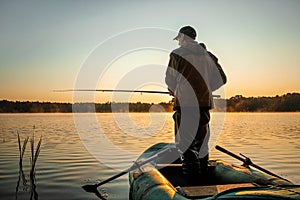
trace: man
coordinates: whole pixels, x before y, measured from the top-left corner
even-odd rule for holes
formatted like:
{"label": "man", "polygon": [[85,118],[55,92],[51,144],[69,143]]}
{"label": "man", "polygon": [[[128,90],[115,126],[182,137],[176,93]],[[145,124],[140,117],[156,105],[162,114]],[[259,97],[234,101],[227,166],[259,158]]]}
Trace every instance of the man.
{"label": "man", "polygon": [[[211,83],[211,90],[213,91],[219,88],[219,87],[227,82],[227,78],[221,66],[218,62],[218,58],[212,53],[209,51],[207,51],[206,45],[203,43],[199,43],[199,45],[203,47],[207,52],[208,54],[212,59],[216,65],[221,76],[222,80],[222,81],[218,86],[218,82],[217,85],[215,85]],[[214,79],[214,81],[218,81],[218,79]],[[215,86],[216,88],[213,87]]]}
{"label": "man", "polygon": [[[174,108],[175,112],[173,116],[175,124],[175,139],[177,147],[182,154],[182,158],[183,173],[188,177],[189,181],[193,181],[205,176],[207,174],[208,154],[209,125],[210,117],[209,109],[210,110],[212,106],[212,88],[214,90],[224,84],[217,67],[205,49],[196,42],[196,30],[190,26],[185,26],[180,29],[178,34],[173,40],[177,40],[180,47],[171,52],[168,67],[166,73],[165,81],[168,87],[170,94],[175,97]],[[219,84],[220,86],[215,86],[215,84]]]}

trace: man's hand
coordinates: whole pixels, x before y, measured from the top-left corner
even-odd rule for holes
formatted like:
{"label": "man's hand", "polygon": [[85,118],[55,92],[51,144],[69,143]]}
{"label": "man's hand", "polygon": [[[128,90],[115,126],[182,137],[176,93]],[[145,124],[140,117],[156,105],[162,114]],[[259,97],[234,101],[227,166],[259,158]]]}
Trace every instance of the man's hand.
{"label": "man's hand", "polygon": [[168,88],[169,94],[170,96],[174,96],[174,92]]}

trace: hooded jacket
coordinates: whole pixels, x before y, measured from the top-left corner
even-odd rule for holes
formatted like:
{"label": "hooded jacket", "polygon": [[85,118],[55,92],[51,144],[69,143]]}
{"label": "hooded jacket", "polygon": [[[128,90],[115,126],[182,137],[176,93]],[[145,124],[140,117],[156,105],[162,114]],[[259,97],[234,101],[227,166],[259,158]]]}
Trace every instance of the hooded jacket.
{"label": "hooded jacket", "polygon": [[216,81],[221,81],[222,79],[216,65],[205,49],[199,45],[196,41],[188,41],[180,47],[171,52],[168,67],[166,73],[165,81],[168,87],[168,89],[174,93],[175,101],[175,106],[196,107],[194,106],[200,107],[211,108],[211,100],[212,96],[211,83]]}

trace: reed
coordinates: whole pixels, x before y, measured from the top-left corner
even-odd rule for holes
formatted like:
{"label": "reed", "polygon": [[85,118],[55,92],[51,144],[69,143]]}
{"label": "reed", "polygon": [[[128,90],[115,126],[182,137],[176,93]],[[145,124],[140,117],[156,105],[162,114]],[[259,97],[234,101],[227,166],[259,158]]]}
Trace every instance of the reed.
{"label": "reed", "polygon": [[41,149],[42,137],[42,135],[40,138],[36,147],[36,149],[34,148],[35,132],[35,125],[33,128],[33,132],[32,137],[30,141],[31,145],[31,157],[30,161],[31,160],[30,172],[30,176],[31,180],[33,178],[35,173],[35,169],[38,157]]}
{"label": "reed", "polygon": [[31,151],[30,154],[30,175],[29,173],[30,181],[30,199],[38,199],[38,195],[36,191],[35,178],[35,172],[37,160],[39,156],[41,148],[42,138],[42,134],[35,149],[35,126],[33,126],[33,132],[31,137],[27,136],[24,141],[22,146],[19,132],[17,132],[18,145],[19,149],[19,177],[17,182],[16,191],[16,200],[17,198],[17,194],[19,190],[20,183],[21,179],[23,182],[23,186],[26,186],[27,181],[24,174],[23,169],[23,159],[28,141],[30,140]]}
{"label": "reed", "polygon": [[22,168],[22,163],[24,155],[26,148],[29,138],[28,136],[26,137],[23,143],[23,145],[21,145],[21,142],[19,132],[17,132],[18,139],[19,153],[19,163],[21,170]]}
{"label": "reed", "polygon": [[19,132],[17,130],[17,135],[19,151],[19,177],[17,182],[16,191],[17,193],[19,189],[19,186],[21,179],[22,181],[24,186],[26,186],[27,181],[23,171],[23,158],[25,153],[26,147],[29,139],[28,135],[24,140],[23,145],[21,145],[21,141]]}

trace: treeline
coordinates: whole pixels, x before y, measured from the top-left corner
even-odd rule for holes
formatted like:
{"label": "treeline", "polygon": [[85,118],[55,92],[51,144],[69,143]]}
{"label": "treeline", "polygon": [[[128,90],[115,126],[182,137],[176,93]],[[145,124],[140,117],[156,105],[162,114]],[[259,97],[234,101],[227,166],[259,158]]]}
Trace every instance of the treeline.
{"label": "treeline", "polygon": [[149,103],[143,103],[139,102],[135,103],[116,103],[112,102],[102,103],[77,103],[73,104],[69,103],[62,103],[40,102],[28,102],[30,101],[22,102],[18,101],[14,102],[12,101],[2,100],[0,103],[0,113],[59,113],[82,112],[128,112],[126,111],[133,112],[149,112],[150,109],[152,113],[153,112],[168,112],[172,111],[172,103],[161,103],[157,104]]}
{"label": "treeline", "polygon": [[[30,101],[22,102],[18,101],[14,102],[12,101],[2,100],[0,103],[0,113],[51,113],[88,112],[149,112],[149,110],[152,112],[172,112],[173,102],[155,104],[151,103],[143,103],[139,102],[135,103],[116,103],[112,102],[102,103],[77,103],[73,104],[69,103],[35,102],[28,102]],[[223,111],[227,110],[227,112],[300,112],[300,93],[288,93],[284,95],[272,97],[244,97],[241,95],[237,95],[228,99],[214,99],[214,111]]]}
{"label": "treeline", "polygon": [[15,102],[11,101],[4,100],[0,101],[0,112],[3,113],[41,113],[46,112],[44,113],[61,112],[63,113],[72,112],[72,104],[68,103],[61,103],[41,102],[31,102],[27,101],[25,102],[17,101]]}
{"label": "treeline", "polygon": [[299,112],[300,110],[300,94],[298,93],[288,93],[286,94],[281,96],[269,97],[250,97],[246,98],[241,95],[237,95],[228,99],[227,100],[227,111],[230,112]]}

